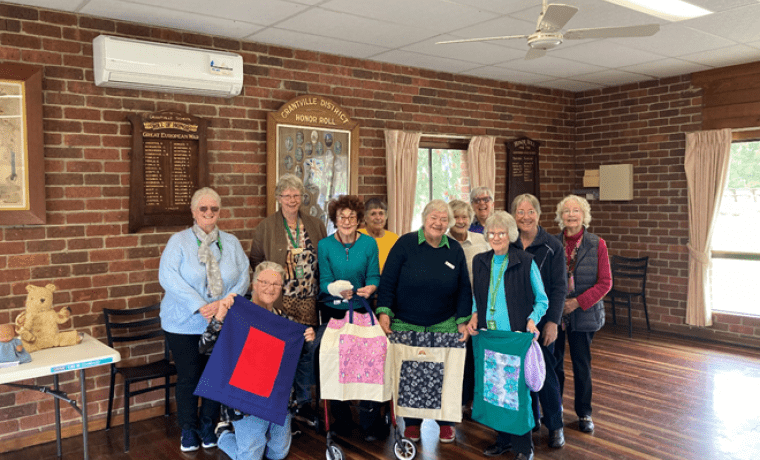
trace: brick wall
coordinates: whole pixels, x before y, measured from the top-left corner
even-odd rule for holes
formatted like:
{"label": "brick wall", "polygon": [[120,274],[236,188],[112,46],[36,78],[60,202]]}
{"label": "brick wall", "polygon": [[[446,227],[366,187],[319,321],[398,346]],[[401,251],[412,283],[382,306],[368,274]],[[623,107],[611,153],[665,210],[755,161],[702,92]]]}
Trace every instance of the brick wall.
{"label": "brick wall", "polygon": [[[219,227],[238,236],[247,251],[253,229],[266,213],[266,115],[297,95],[316,94],[332,98],[361,123],[359,195],[380,197],[386,194],[383,128],[465,135],[487,134],[497,136],[497,207],[504,207],[506,164],[504,142],[526,135],[541,142],[542,198],[549,203],[555,202],[574,184],[574,96],[567,93],[311,52],[38,9],[0,4],[0,60],[42,65],[47,225],[15,227],[11,222],[0,221],[0,323],[10,323],[23,308],[26,285],[56,283],[55,306],[71,308],[72,320],[62,327],[78,329],[104,340],[101,309],[145,306],[160,300],[162,290],[156,279],[160,253],[171,234],[180,228],[146,228],[135,234],[127,234],[131,132],[127,114],[172,109],[211,119],[209,143],[211,182],[222,197],[224,207]],[[244,57],[245,87],[242,96],[228,99],[98,88],[93,84],[91,40],[100,33],[238,52]],[[0,450],[13,450],[31,442],[53,439],[53,402],[47,395],[1,387],[0,392]],[[107,402],[108,380],[107,367],[88,371],[88,406],[92,429],[102,427]],[[134,410],[155,411],[160,405],[158,393],[139,396]],[[61,374],[62,388],[79,400],[77,380],[72,372]],[[75,411],[63,407],[64,433],[74,434],[78,426]],[[52,378],[37,380],[39,384],[51,384]]]}

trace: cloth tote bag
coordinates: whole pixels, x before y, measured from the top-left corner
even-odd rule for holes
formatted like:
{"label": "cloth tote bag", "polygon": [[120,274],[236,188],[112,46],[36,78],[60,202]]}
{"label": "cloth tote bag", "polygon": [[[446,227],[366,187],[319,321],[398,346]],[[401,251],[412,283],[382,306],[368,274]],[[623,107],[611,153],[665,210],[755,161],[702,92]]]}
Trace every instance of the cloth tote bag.
{"label": "cloth tote bag", "polygon": [[542,354],[533,334],[520,332],[481,330],[478,335],[472,336],[473,344],[475,371],[475,385],[472,412],[473,420],[499,431],[523,436],[535,426],[532,409],[530,392],[541,390],[545,376],[545,367]]}
{"label": "cloth tote bag", "polygon": [[[331,318],[321,340],[319,359],[320,375],[320,398],[332,400],[365,400],[382,402],[390,400],[392,392],[391,363],[387,358],[389,341],[364,298],[356,296],[349,303],[349,309],[342,319]],[[353,308],[355,298],[367,309],[368,313],[354,313]]]}
{"label": "cloth tote bag", "polygon": [[195,391],[195,395],[214,400],[240,411],[283,426],[288,412],[288,403],[298,361],[303,346],[305,326],[279,316],[255,304],[241,296],[236,296],[233,305],[227,314],[215,346]]}
{"label": "cloth tote bag", "polygon": [[416,418],[426,418],[443,421],[462,422],[462,386],[466,353],[466,342],[460,342],[461,333],[444,333],[403,331],[393,333],[389,336],[394,364],[393,371],[395,392],[394,401],[397,415]]}

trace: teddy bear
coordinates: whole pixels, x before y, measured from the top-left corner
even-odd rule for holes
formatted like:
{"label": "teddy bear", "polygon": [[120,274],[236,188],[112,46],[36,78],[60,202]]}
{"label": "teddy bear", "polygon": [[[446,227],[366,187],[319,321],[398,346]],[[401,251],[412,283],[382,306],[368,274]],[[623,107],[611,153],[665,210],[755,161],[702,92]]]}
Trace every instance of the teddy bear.
{"label": "teddy bear", "polygon": [[20,339],[16,337],[14,326],[11,324],[0,325],[0,364],[5,363],[16,363],[23,364],[31,361],[31,356],[25,350]]}
{"label": "teddy bear", "polygon": [[53,293],[56,289],[55,285],[49,284],[44,287],[30,285],[26,287],[28,294],[25,304],[26,310],[16,318],[16,332],[20,335],[23,346],[28,352],[32,352],[52,347],[67,346],[75,345],[81,342],[84,335],[75,331],[58,332],[58,325],[66,322],[70,315],[68,308],[64,307],[57,313],[53,308]]}

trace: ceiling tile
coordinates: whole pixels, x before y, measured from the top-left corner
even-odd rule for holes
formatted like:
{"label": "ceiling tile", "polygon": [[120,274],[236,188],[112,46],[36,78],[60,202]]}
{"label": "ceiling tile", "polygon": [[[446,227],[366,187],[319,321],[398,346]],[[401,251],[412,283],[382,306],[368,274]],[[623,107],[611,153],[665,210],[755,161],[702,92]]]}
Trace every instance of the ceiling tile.
{"label": "ceiling tile", "polygon": [[710,67],[695,63],[673,58],[667,58],[659,60],[643,63],[632,66],[620,67],[618,70],[628,71],[642,74],[657,78],[662,78],[686,74],[710,69]]}
{"label": "ceiling tile", "polygon": [[480,65],[490,65],[505,61],[524,57],[526,51],[512,49],[494,45],[489,42],[467,43],[463,43],[440,45],[435,44],[436,41],[448,39],[440,36],[432,39],[411,45],[402,49],[404,50],[434,56],[476,63]]}
{"label": "ceiling tile", "polygon": [[640,50],[624,46],[614,41],[606,40],[593,40],[580,46],[573,46],[576,41],[568,41],[556,49],[549,52],[551,56],[569,60],[587,63],[611,68],[662,59],[663,56]]}
{"label": "ceiling tile", "polygon": [[262,2],[253,2],[249,0],[230,0],[220,1],[198,0],[164,0],[156,1],[134,0],[126,3],[135,3],[155,6],[171,10],[199,14],[209,17],[233,20],[242,20],[254,24],[268,26],[306,10],[308,6],[280,0],[269,0]]}
{"label": "ceiling tile", "polygon": [[529,60],[519,59],[499,64],[497,67],[504,67],[526,72],[548,75],[555,78],[562,77],[571,77],[577,74],[585,74],[605,70],[605,68],[596,65],[563,59],[548,54],[541,58]]}
{"label": "ceiling tile", "polygon": [[502,81],[508,81],[514,83],[518,83],[530,85],[539,84],[537,83],[555,80],[552,77],[544,75],[528,73],[506,68],[489,66],[490,67],[482,67],[462,72],[463,74]]}
{"label": "ceiling tile", "polygon": [[387,50],[387,49],[378,46],[352,42],[328,37],[323,37],[314,35],[283,30],[275,28],[267,28],[246,38],[252,41],[279,45],[284,46],[345,56],[355,57],[364,59]]}
{"label": "ceiling tile", "polygon": [[399,50],[393,50],[375,55],[371,58],[372,60],[419,68],[429,69],[454,73],[460,73],[475,66],[471,63],[451,59],[447,59]]}
{"label": "ceiling tile", "polygon": [[733,41],[711,34],[700,31],[684,26],[682,22],[664,25],[655,35],[649,37],[621,38],[605,39],[627,46],[652,53],[668,57],[674,57],[726,47],[735,44]]}

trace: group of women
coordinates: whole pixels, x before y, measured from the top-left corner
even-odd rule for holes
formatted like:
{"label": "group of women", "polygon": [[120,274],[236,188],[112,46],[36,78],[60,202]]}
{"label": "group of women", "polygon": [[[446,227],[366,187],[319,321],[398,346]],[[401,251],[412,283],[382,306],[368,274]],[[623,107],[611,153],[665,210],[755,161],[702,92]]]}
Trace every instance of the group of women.
{"label": "group of women", "polygon": [[[555,238],[538,224],[542,207],[533,195],[521,195],[512,202],[512,215],[499,210],[483,221],[483,236],[471,232],[474,211],[468,203],[433,200],[424,208],[421,229],[399,236],[385,229],[386,207],[379,199],[364,203],[354,196],[342,196],[330,202],[327,212],[337,231],[328,237],[322,221],[299,211],[305,187],[295,175],[283,175],[275,190],[280,208],[255,228],[249,259],[237,239],[215,227],[221,211],[221,198],[208,187],[197,191],[191,203],[195,226],[172,236],[162,256],[158,277],[166,293],[161,306],[162,325],[178,369],[176,395],[183,452],[212,447],[218,443],[213,426],[219,412],[219,404],[192,395],[208,356],[198,351],[199,340],[208,326],[229,308],[231,295],[244,295],[249,287],[249,267],[265,266],[277,282],[265,284],[267,288],[283,286],[276,296],[256,295],[259,272],[255,272],[253,300],[267,299],[264,308],[310,327],[298,364],[294,386],[294,418],[314,422],[315,353],[329,318],[342,318],[351,304],[359,311],[371,304],[384,331],[421,331],[459,333],[461,342],[483,330],[502,330],[534,333],[541,347],[548,372],[544,387],[533,397],[536,428],[543,422],[550,431],[550,447],[564,446],[562,414],[563,365],[566,336],[574,370],[575,406],[581,432],[592,432],[590,346],[594,334],[605,322],[602,299],[612,285],[605,241],[586,230],[591,218],[589,205],[585,199],[570,194],[557,205],[556,220],[562,231]],[[491,457],[512,450],[518,460],[534,458],[531,430],[526,433],[497,433],[496,442],[483,452]],[[378,437],[380,405],[372,402],[360,402],[360,428],[368,441]],[[352,428],[349,406],[332,403],[332,414],[337,422],[336,431],[350,432]],[[284,458],[291,439],[269,435],[281,445],[266,446],[267,459]],[[219,444],[232,458],[262,458],[264,447],[249,455],[230,447],[224,429]],[[405,418],[405,438],[420,440],[421,419]],[[453,442],[457,436],[453,423],[440,421],[440,442]],[[367,228],[357,229],[363,221]]]}

